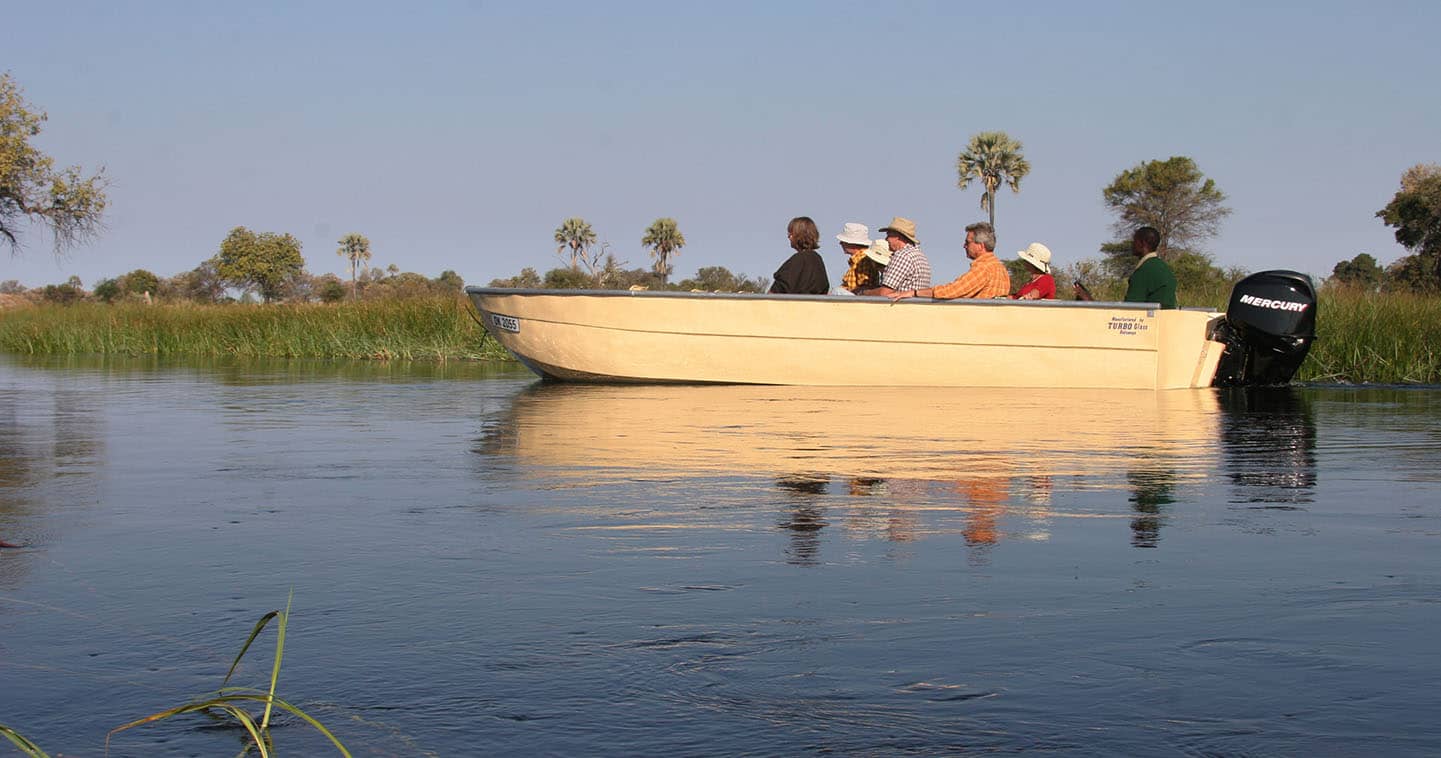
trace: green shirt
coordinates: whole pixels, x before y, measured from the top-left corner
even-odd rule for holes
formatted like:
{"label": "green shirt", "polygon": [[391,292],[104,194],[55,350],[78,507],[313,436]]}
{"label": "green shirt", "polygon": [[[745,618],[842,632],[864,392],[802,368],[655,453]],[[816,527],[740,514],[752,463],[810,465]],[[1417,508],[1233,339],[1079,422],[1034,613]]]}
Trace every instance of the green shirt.
{"label": "green shirt", "polygon": [[1155,302],[1160,304],[1163,309],[1177,309],[1176,292],[1176,280],[1170,267],[1153,253],[1144,257],[1128,280],[1128,285],[1124,298],[1126,302]]}

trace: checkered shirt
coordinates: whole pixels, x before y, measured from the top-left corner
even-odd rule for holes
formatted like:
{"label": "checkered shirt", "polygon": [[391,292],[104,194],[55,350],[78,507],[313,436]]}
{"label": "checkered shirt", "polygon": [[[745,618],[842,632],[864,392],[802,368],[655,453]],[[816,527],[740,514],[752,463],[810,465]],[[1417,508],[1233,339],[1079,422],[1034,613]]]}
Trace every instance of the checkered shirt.
{"label": "checkered shirt", "polygon": [[928,259],[916,245],[910,244],[892,253],[889,264],[885,268],[881,278],[881,285],[897,291],[914,290],[931,286],[931,269]]}

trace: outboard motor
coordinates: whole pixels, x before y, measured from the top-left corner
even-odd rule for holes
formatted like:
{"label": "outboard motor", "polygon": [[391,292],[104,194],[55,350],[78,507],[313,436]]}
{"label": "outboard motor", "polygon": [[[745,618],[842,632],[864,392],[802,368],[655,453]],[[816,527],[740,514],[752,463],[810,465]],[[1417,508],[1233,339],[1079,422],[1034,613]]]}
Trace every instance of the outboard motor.
{"label": "outboard motor", "polygon": [[1290,381],[1307,355],[1315,334],[1317,301],[1315,289],[1309,277],[1294,271],[1277,270],[1260,272],[1246,277],[1234,286],[1225,316],[1212,321],[1210,338],[1226,345],[1213,384],[1217,386],[1250,386],[1284,384]]}

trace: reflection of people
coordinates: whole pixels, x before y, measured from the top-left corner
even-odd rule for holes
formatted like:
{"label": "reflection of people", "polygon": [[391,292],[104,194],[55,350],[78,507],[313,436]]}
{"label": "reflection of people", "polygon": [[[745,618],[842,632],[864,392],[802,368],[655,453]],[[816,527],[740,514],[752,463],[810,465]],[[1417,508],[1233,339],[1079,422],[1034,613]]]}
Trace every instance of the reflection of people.
{"label": "reflection of people", "polygon": [[1026,263],[1028,267],[1033,273],[1031,280],[1021,287],[1011,298],[1015,299],[1027,300],[1036,299],[1055,299],[1056,288],[1054,279],[1050,272],[1051,250],[1041,243],[1033,242],[1025,250],[1019,251],[1018,258]]}
{"label": "reflection of people", "polygon": [[969,270],[952,282],[931,288],[923,287],[888,294],[893,301],[912,297],[931,297],[935,299],[978,298],[1008,297],[1010,290],[1010,278],[1005,266],[994,254],[996,241],[993,228],[988,222],[980,222],[966,226],[965,252],[971,263]]}
{"label": "reflection of people", "polygon": [[813,220],[805,216],[794,218],[789,222],[787,232],[790,245],[795,251],[774,274],[773,283],[769,291],[772,294],[826,294],[830,288],[824,263],[818,252],[819,232]]}
{"label": "reflection of people", "polygon": [[796,503],[791,506],[789,514],[779,522],[778,526],[793,533],[787,551],[787,562],[797,565],[815,565],[819,563],[820,541],[818,532],[828,524],[824,519],[824,511],[817,500],[826,493],[828,478],[823,476],[805,475],[791,475],[777,480],[777,487],[795,497]]}
{"label": "reflection of people", "polygon": [[929,287],[931,282],[931,269],[928,259],[918,246],[915,222],[902,217],[894,217],[889,225],[879,231],[886,233],[885,240],[891,252],[890,260],[882,274],[880,286],[859,292],[860,294],[889,296],[904,290],[914,290],[919,287]]}
{"label": "reflection of people", "polygon": [[978,476],[957,481],[955,488],[957,493],[963,496],[967,504],[966,525],[961,532],[968,546],[993,545],[999,541],[999,519],[1004,512],[1008,494],[1009,478]]}
{"label": "reflection of people", "polygon": [[[868,254],[872,246],[867,225],[850,222],[844,224],[841,234],[835,235],[842,249],[848,256],[848,268],[842,278],[842,288],[846,291],[852,293],[879,286],[883,264]],[[888,260],[889,253],[885,255]]]}
{"label": "reflection of people", "polygon": [[1150,469],[1128,472],[1127,478],[1134,490],[1130,500],[1137,515],[1131,522],[1132,536],[1132,546],[1140,548],[1155,548],[1159,542],[1160,529],[1165,519],[1165,506],[1175,503],[1175,473],[1168,470]]}
{"label": "reflection of people", "polygon": [[[1176,279],[1168,264],[1157,255],[1161,238],[1157,229],[1144,225],[1133,234],[1132,251],[1139,259],[1136,267],[1128,279],[1128,286],[1123,300],[1127,302],[1156,302],[1164,309],[1177,309],[1176,290]],[[1074,287],[1076,298],[1083,300],[1093,300],[1091,293],[1078,283]]]}

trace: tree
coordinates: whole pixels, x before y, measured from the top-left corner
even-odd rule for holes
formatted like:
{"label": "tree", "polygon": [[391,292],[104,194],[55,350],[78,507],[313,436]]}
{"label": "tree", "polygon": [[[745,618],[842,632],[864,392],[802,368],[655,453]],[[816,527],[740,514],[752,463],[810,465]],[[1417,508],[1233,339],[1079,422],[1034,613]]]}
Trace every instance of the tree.
{"label": "tree", "polygon": [[1381,288],[1384,292],[1402,292],[1431,295],[1437,293],[1437,282],[1434,262],[1430,257],[1418,254],[1404,256],[1386,267],[1383,276]]}
{"label": "tree", "polygon": [[645,246],[651,248],[651,256],[655,260],[654,271],[659,275],[662,285],[666,284],[671,270],[670,260],[686,243],[685,238],[679,230],[675,219],[666,217],[658,219],[647,228],[641,242]]}
{"label": "tree", "polygon": [[1022,154],[1022,143],[999,131],[977,133],[972,136],[967,147],[957,158],[958,187],[964,191],[972,180],[980,180],[983,188],[980,205],[981,209],[988,212],[991,225],[995,228],[995,195],[1003,183],[1008,184],[1015,194],[1019,192],[1019,182],[1030,172],[1030,165]]}
{"label": "tree", "polygon": [[349,260],[353,297],[358,296],[357,281],[357,269],[363,264],[368,264],[372,257],[370,241],[363,235],[356,233],[349,233],[339,240],[340,246],[337,250],[337,254]]}
{"label": "tree", "polygon": [[85,294],[81,280],[76,276],[71,275],[64,284],[56,285],[46,285],[41,291],[42,300],[68,305],[79,301],[84,298]]}
{"label": "tree", "polygon": [[204,261],[193,270],[176,275],[171,280],[171,289],[181,297],[193,301],[203,303],[218,303],[224,294],[225,284],[218,271],[218,263],[215,256]]}
{"label": "tree", "polygon": [[1130,241],[1134,230],[1142,226],[1152,226],[1160,232],[1159,255],[1169,258],[1182,253],[1206,254],[1200,244],[1219,234],[1220,224],[1232,211],[1224,205],[1227,196],[1216,187],[1214,180],[1205,177],[1190,157],[1176,156],[1168,159],[1147,161],[1120,173],[1103,191],[1103,200],[1116,219],[1111,226],[1117,241],[1102,245],[1102,251],[1112,257],[1112,261],[1119,259],[1127,270],[1133,265]]}
{"label": "tree", "polygon": [[594,284],[591,276],[578,270],[569,268],[556,268],[547,272],[544,278],[543,286],[548,289],[588,289]]}
{"label": "tree", "polygon": [[62,255],[67,249],[93,238],[100,230],[106,203],[105,191],[107,184],[102,171],[86,178],[76,166],[55,170],[53,159],[32,146],[28,140],[40,133],[47,114],[36,110],[23,99],[22,91],[8,74],[0,74],[0,235],[8,244],[13,256],[21,251],[22,227],[32,223],[46,225],[53,239],[55,255]]}
{"label": "tree", "polygon": [[542,283],[540,276],[533,267],[524,267],[518,276],[503,279],[499,278],[491,280],[489,287],[507,287],[532,289],[539,288]]}
{"label": "tree", "polygon": [[1380,285],[1383,275],[1383,269],[1372,256],[1366,253],[1361,253],[1351,260],[1338,262],[1333,268],[1332,279],[1338,284],[1374,292]]}
{"label": "tree", "polygon": [[1386,226],[1395,228],[1395,240],[1413,254],[1405,259],[1395,264],[1398,282],[1404,282],[1408,288],[1430,290],[1441,284],[1441,167],[1434,164],[1421,164],[1408,169],[1402,176],[1401,187],[1388,204],[1375,214]]}
{"label": "tree", "polygon": [[333,274],[326,273],[319,278],[314,288],[320,300],[325,303],[335,303],[344,299],[347,295],[345,285]]}
{"label": "tree", "polygon": [[580,217],[569,217],[555,230],[554,239],[557,244],[557,255],[569,250],[571,261],[570,267],[574,271],[579,271],[581,262],[586,261],[589,269],[594,270],[594,263],[589,256],[589,250],[595,243],[597,238],[590,224]]}
{"label": "tree", "polygon": [[464,288],[464,280],[458,273],[453,270],[445,270],[434,280],[437,287],[443,290],[457,292]]}
{"label": "tree", "polygon": [[120,277],[119,283],[124,293],[141,297],[147,292],[154,296],[158,295],[160,290],[160,281],[158,276],[148,270],[137,269]]}
{"label": "tree", "polygon": [[109,304],[124,294],[123,288],[118,280],[113,278],[98,281],[92,291],[93,296]]}
{"label": "tree", "polygon": [[283,296],[286,287],[302,272],[304,264],[299,241],[289,234],[262,233],[258,234],[243,227],[235,227],[221,244],[217,259],[217,270],[223,281],[242,289],[255,288],[266,302],[271,302]]}

